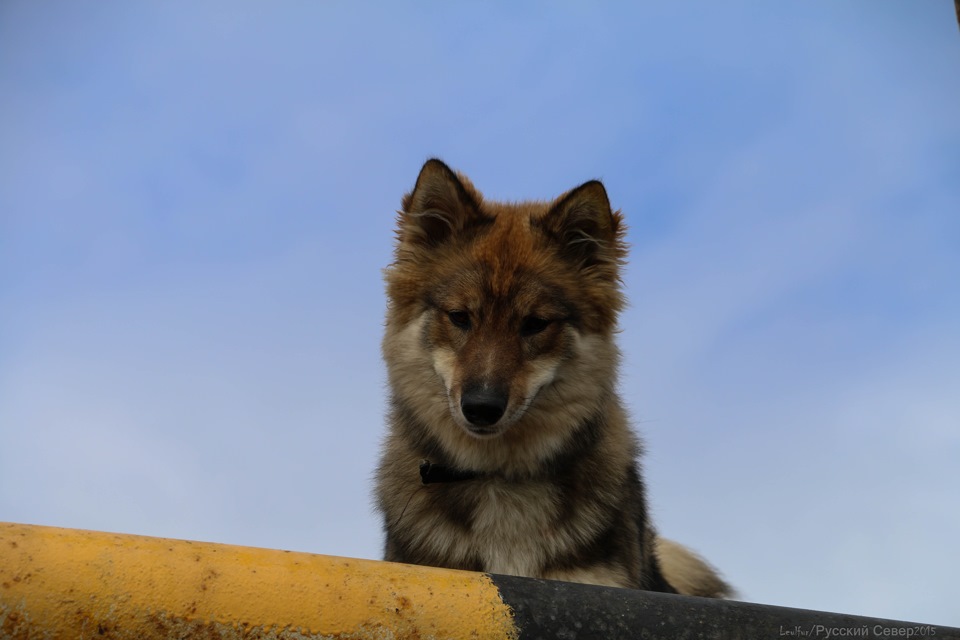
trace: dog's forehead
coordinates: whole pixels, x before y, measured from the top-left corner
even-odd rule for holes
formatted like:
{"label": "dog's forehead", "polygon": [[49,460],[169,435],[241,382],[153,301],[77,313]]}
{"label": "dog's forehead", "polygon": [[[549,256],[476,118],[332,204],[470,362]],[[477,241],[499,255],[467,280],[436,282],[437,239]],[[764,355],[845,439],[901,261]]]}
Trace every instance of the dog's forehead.
{"label": "dog's forehead", "polygon": [[530,310],[535,308],[559,313],[574,304],[569,293],[557,278],[552,277],[548,270],[537,268],[534,264],[517,261],[516,256],[504,253],[484,256],[471,259],[446,278],[438,293],[450,303],[465,305],[470,308],[499,308],[503,310]]}
{"label": "dog's forehead", "polygon": [[481,258],[465,261],[456,269],[449,271],[434,291],[443,298],[474,297],[489,300],[498,299],[513,300],[519,298],[527,300],[551,294],[558,287],[542,272],[518,264],[501,256],[500,260],[492,261]]}
{"label": "dog's forehead", "polygon": [[531,201],[516,203],[505,203],[484,201],[483,211],[490,221],[483,231],[454,249],[456,258],[447,262],[444,275],[438,280],[433,293],[440,299],[445,299],[447,304],[475,306],[538,307],[566,307],[571,304],[563,282],[568,280],[570,266],[563,263],[555,244],[548,240],[539,226],[532,222],[546,214],[551,206],[550,202]]}
{"label": "dog's forehead", "polygon": [[549,203],[531,202],[521,203],[485,203],[484,211],[493,221],[490,227],[471,247],[471,255],[475,260],[492,265],[497,269],[508,274],[522,265],[529,265],[536,252],[539,235],[533,227],[531,221],[543,215],[547,210]]}

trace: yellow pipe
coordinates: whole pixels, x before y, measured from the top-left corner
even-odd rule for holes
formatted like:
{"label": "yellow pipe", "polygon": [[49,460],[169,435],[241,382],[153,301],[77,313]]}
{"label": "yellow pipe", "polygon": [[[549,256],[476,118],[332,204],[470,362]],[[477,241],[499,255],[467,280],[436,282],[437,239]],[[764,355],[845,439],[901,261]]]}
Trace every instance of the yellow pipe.
{"label": "yellow pipe", "polygon": [[518,634],[509,608],[488,576],[484,574],[246,547],[6,523],[0,523],[0,638],[22,639],[47,638],[156,638],[279,639],[334,638],[365,639],[436,638],[515,639]]}

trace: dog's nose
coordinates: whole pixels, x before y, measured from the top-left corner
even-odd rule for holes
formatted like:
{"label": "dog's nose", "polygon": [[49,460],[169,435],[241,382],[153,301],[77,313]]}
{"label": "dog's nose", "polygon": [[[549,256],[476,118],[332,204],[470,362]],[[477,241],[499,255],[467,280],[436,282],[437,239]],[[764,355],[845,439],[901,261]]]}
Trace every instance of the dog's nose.
{"label": "dog's nose", "polygon": [[508,400],[508,394],[486,387],[477,386],[465,389],[462,394],[460,404],[463,415],[470,424],[479,427],[485,427],[495,424],[504,414]]}

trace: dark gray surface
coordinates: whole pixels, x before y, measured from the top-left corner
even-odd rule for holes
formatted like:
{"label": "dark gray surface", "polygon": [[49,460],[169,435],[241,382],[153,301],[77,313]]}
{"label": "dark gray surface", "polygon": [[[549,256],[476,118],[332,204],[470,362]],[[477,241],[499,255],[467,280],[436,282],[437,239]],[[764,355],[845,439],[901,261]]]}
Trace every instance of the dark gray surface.
{"label": "dark gray surface", "polygon": [[506,603],[513,609],[521,640],[569,640],[674,639],[817,640],[859,638],[960,640],[960,629],[930,624],[899,621],[723,600],[719,600],[497,575],[493,579]]}

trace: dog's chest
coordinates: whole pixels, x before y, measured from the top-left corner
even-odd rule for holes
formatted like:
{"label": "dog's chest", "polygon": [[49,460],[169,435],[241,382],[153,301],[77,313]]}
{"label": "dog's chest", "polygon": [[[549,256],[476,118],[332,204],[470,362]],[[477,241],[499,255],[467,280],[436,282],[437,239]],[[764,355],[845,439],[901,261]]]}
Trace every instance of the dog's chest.
{"label": "dog's chest", "polygon": [[558,492],[548,484],[512,484],[504,482],[490,482],[476,487],[475,504],[469,542],[481,558],[485,571],[510,575],[538,575],[548,558],[554,554],[559,541],[556,534],[559,502]]}

